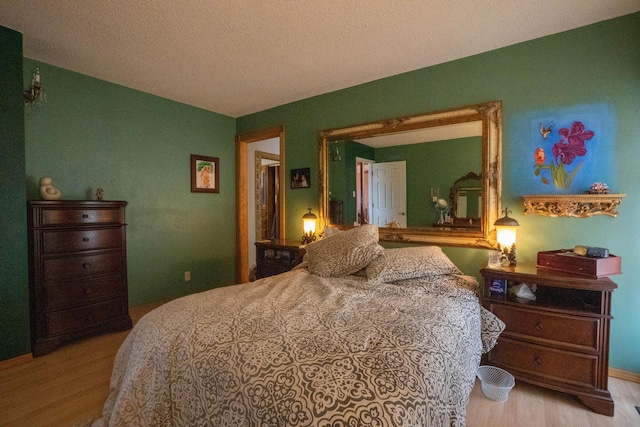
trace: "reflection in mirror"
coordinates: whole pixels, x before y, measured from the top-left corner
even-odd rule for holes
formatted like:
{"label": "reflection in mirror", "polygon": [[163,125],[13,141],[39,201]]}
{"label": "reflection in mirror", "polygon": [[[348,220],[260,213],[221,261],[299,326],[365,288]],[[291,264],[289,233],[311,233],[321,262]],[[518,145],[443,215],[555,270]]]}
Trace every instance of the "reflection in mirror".
{"label": "reflection in mirror", "polygon": [[279,221],[279,208],[278,204],[280,187],[279,179],[280,173],[280,155],[255,150],[255,190],[256,194],[255,201],[255,221],[255,240],[270,240],[280,238]]}
{"label": "reflection in mirror", "polygon": [[470,171],[469,173],[455,181],[450,191],[451,211],[450,223],[452,227],[476,228],[480,229],[480,219],[482,216],[482,198],[481,175]]}
{"label": "reflection in mirror", "polygon": [[[374,223],[380,226],[381,239],[428,242],[461,246],[486,246],[492,226],[499,213],[501,126],[501,102],[494,102],[459,109],[394,119],[346,128],[323,131],[319,134],[320,152],[320,206],[321,220],[344,228],[365,223]],[[477,171],[467,178],[469,171]]]}

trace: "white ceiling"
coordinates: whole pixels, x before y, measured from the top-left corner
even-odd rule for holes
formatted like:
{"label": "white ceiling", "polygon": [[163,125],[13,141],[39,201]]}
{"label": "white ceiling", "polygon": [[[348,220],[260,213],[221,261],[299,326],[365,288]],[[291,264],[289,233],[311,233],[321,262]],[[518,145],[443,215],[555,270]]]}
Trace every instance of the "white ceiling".
{"label": "white ceiling", "polygon": [[430,142],[444,141],[446,140],[482,136],[482,121],[477,121],[447,125],[443,125],[402,132],[396,132],[384,135],[375,136],[358,139],[356,141],[367,146],[375,148],[392,147],[396,146]]}
{"label": "white ceiling", "polygon": [[[0,25],[23,32],[24,56],[29,58],[219,113],[236,117],[309,97],[468,56],[639,11],[640,1],[634,0],[207,0],[0,0]],[[47,76],[42,75],[45,88]]]}

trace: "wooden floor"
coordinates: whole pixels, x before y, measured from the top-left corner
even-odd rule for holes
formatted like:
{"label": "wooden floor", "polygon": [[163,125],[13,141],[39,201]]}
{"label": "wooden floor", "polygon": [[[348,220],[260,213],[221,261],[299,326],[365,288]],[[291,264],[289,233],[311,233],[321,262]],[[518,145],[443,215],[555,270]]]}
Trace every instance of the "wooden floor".
{"label": "wooden floor", "polygon": [[[37,427],[41,426],[70,427],[84,427],[101,414],[101,409],[108,392],[110,375],[115,354],[128,332],[121,332],[93,338],[67,345],[45,356],[36,358],[29,362],[0,371],[0,427]],[[640,426],[640,416],[634,406],[640,406],[640,384],[610,377],[609,387],[616,405],[614,418],[593,413],[585,407],[574,397],[518,382],[506,402],[495,402],[483,397],[479,383],[474,386],[467,412],[467,426],[515,427],[635,427]],[[159,304],[152,304],[147,306],[131,309],[131,316],[135,322],[143,315]]]}

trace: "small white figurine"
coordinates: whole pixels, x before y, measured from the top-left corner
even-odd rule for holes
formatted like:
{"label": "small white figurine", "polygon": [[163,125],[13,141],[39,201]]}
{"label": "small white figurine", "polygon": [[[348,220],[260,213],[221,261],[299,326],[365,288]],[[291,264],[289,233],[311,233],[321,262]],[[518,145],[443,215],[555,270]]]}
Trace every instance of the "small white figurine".
{"label": "small white figurine", "polygon": [[51,178],[45,177],[40,179],[40,189],[39,191],[40,195],[43,200],[59,200],[61,197],[61,193],[59,190],[52,186],[52,182]]}

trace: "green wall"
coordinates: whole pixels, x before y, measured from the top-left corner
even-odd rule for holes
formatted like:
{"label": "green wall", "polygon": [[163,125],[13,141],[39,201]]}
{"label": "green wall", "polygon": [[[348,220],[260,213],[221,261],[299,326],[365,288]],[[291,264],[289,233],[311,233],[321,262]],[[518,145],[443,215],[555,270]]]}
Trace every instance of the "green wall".
{"label": "green wall", "polygon": [[[538,215],[522,216],[522,198],[510,188],[510,179],[531,165],[529,159],[511,163],[503,161],[502,204],[510,206],[521,226],[518,237],[518,259],[522,262],[535,262],[538,251],[571,247],[578,244],[608,247],[613,253],[622,257],[624,274],[612,278],[620,285],[613,296],[613,313],[610,362],[612,367],[640,373],[640,288],[634,279],[640,276],[640,256],[637,243],[640,233],[636,212],[640,211],[640,193],[637,154],[640,148],[640,13],[611,20],[451,62],[368,83],[300,101],[239,118],[236,126],[241,133],[262,129],[278,124],[286,125],[286,162],[288,168],[311,167],[313,175],[318,172],[317,144],[319,131],[396,117],[497,100],[503,101],[503,149],[506,154],[520,135],[509,127],[511,117],[534,110],[567,107],[580,104],[607,103],[615,110],[617,139],[615,152],[619,187],[614,191],[627,194],[616,218],[600,216],[584,219],[543,217]],[[318,186],[309,189],[286,192],[286,211],[288,237],[295,238],[301,226],[300,219],[308,206],[318,207]],[[467,273],[476,275],[487,258],[486,251],[460,248],[445,248],[446,252]]]}
{"label": "green wall", "polygon": [[3,210],[0,219],[0,361],[30,352],[30,327],[28,303],[28,270],[27,255],[25,169],[24,124],[24,110],[22,102],[22,34],[0,26],[0,206]]}
{"label": "green wall", "polygon": [[[105,200],[127,200],[127,250],[130,305],[137,305],[151,301],[167,299],[235,282],[235,119],[106,82],[45,64],[40,64],[43,86],[47,91],[47,103],[41,109],[25,113],[27,194],[28,199],[38,199],[38,180],[45,176],[52,178],[54,186],[62,191],[62,199],[95,199],[96,188],[103,187]],[[190,193],[190,154],[218,157],[220,161],[220,194]],[[24,80],[28,81],[36,62],[24,59]],[[191,271],[191,282],[184,282],[184,271]]]}

